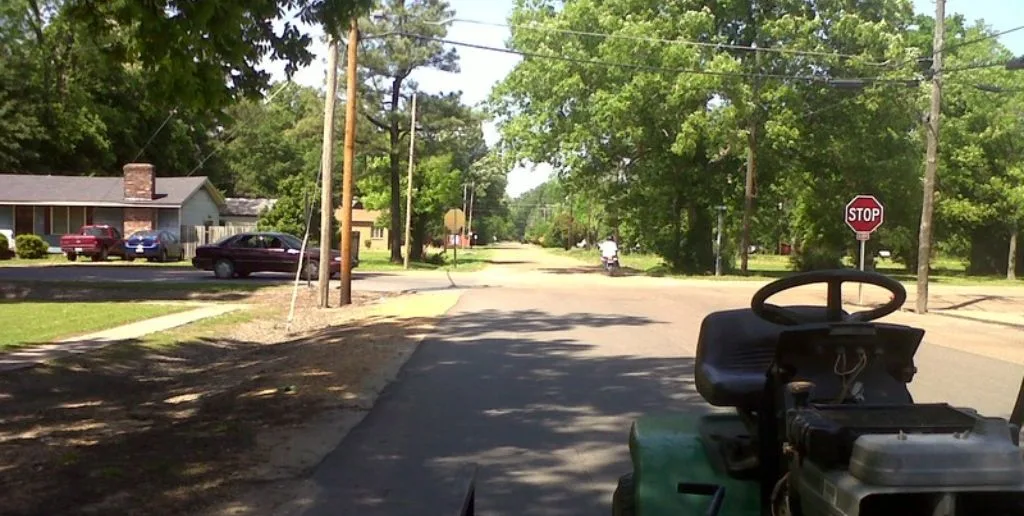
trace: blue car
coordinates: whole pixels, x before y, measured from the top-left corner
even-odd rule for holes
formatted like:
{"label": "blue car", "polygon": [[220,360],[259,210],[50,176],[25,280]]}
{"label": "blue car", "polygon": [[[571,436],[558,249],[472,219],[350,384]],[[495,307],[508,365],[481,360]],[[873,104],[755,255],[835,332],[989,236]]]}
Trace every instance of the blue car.
{"label": "blue car", "polygon": [[146,230],[136,232],[124,240],[125,259],[131,261],[137,258],[146,258],[149,262],[158,261],[162,262],[173,261],[181,261],[184,257],[184,249],[179,239],[172,233],[162,230]]}

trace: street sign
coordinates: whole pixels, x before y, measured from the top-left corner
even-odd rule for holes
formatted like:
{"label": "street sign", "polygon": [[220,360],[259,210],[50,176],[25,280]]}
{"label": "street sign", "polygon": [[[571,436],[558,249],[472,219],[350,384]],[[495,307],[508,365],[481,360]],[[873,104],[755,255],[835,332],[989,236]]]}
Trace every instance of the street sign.
{"label": "street sign", "polygon": [[844,217],[847,225],[856,233],[865,233],[870,234],[883,224],[884,218],[884,207],[878,199],[871,195],[856,195],[846,206]]}
{"label": "street sign", "polygon": [[446,228],[453,233],[461,233],[466,221],[465,213],[461,209],[455,208],[447,211],[444,216],[444,223]]}
{"label": "street sign", "polygon": [[870,237],[871,233],[867,232],[862,232],[858,231],[857,233],[856,231],[856,239],[859,241],[865,241],[870,240]]}

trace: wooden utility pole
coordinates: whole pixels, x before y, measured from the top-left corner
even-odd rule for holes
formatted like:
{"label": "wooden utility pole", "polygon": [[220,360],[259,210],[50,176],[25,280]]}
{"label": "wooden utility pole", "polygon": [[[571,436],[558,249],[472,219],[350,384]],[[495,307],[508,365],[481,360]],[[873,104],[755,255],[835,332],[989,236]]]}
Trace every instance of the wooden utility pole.
{"label": "wooden utility pole", "polygon": [[[468,182],[463,184],[464,190],[462,210],[464,214],[467,212],[468,190]],[[465,242],[466,226],[464,223],[460,233],[460,241],[457,245],[465,246]]]}
{"label": "wooden utility pole", "polygon": [[[754,205],[757,158],[757,118],[759,87],[758,78],[754,76],[754,82],[752,92],[751,111],[748,121],[748,149],[745,180],[744,207],[742,223],[741,242],[741,273],[746,274],[748,270],[750,239],[750,234]],[[760,53],[755,49],[755,73],[760,73]]]}
{"label": "wooden utility pole", "polygon": [[933,43],[932,84],[930,111],[928,121],[926,166],[924,174],[922,208],[919,232],[919,242],[917,276],[916,313],[920,314],[927,313],[928,293],[932,236],[932,225],[936,179],[938,164],[938,146],[940,133],[942,54],[944,43],[945,0],[936,0],[936,18]]}
{"label": "wooden utility pole", "polygon": [[333,205],[332,201],[333,157],[335,138],[335,107],[337,92],[338,41],[336,36],[328,34],[328,41],[326,94],[323,126],[321,192],[322,190],[321,209],[321,227],[318,268],[319,306],[323,308],[329,307],[329,284],[330,276]]}
{"label": "wooden utility pole", "polygon": [[352,257],[352,214],[353,204],[355,136],[358,100],[357,79],[357,56],[359,35],[357,18],[353,17],[350,22],[350,27],[347,51],[347,77],[346,110],[342,192],[341,266],[340,305],[351,305]]}
{"label": "wooden utility pole", "polygon": [[407,191],[406,221],[405,230],[405,243],[406,247],[404,261],[404,269],[410,268],[411,242],[412,199],[413,172],[414,168],[414,155],[416,120],[417,115],[416,110],[417,93],[413,92],[412,97],[410,137],[409,160],[408,168]]}
{"label": "wooden utility pole", "polygon": [[467,236],[469,248],[473,246],[472,238],[473,240],[472,225],[473,205],[475,194],[475,181],[471,183],[469,194],[469,210],[467,214]]}

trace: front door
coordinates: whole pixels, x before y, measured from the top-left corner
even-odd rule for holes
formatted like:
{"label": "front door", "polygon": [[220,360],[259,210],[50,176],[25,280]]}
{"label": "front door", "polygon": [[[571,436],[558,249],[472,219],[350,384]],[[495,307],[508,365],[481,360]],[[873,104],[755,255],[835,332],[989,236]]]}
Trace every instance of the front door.
{"label": "front door", "polygon": [[34,234],[34,210],[32,206],[15,206],[15,235],[30,234]]}

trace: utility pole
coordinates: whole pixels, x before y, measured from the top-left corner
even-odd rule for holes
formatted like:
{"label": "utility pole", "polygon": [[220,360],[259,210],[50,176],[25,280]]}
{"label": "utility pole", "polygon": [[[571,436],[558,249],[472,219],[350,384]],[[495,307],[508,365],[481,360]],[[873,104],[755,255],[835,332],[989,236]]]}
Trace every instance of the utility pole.
{"label": "utility pole", "polygon": [[[467,212],[468,188],[468,183],[463,183],[464,190],[462,210],[464,214]],[[460,233],[460,242],[457,244],[465,247],[465,243],[466,225],[464,224]]]}
{"label": "utility pole", "polygon": [[341,266],[340,305],[351,305],[352,255],[352,207],[353,203],[355,135],[358,99],[357,82],[357,58],[359,34],[357,18],[353,17],[350,22],[350,27],[347,51],[347,80],[345,134],[343,165],[343,176],[341,246]]}
{"label": "utility pole", "polygon": [[407,187],[406,225],[405,228],[405,243],[406,247],[404,261],[404,269],[410,268],[411,243],[412,196],[414,161],[415,135],[417,113],[416,112],[417,93],[413,92],[412,97],[409,157]]}
{"label": "utility pole", "polygon": [[335,139],[334,127],[335,123],[335,108],[337,92],[338,41],[336,36],[328,34],[327,76],[326,81],[326,94],[323,126],[321,192],[322,190],[321,209],[321,229],[318,268],[319,302],[320,309],[329,307],[329,289],[331,254],[332,221],[333,215],[332,190],[333,168],[334,160],[333,154]]}
{"label": "utility pole", "polygon": [[[750,242],[750,229],[754,206],[757,154],[757,114],[759,99],[759,78],[754,77],[751,106],[751,111],[748,121],[748,150],[745,180],[744,209],[742,223],[741,252],[741,274],[747,274]],[[756,47],[756,35],[755,37],[755,73],[760,73],[760,54]]]}
{"label": "utility pole", "polygon": [[933,43],[932,84],[930,111],[928,120],[926,165],[923,183],[922,211],[919,232],[919,246],[918,255],[916,313],[921,314],[927,313],[928,293],[932,236],[932,225],[936,179],[938,164],[938,147],[940,132],[942,54],[944,43],[945,0],[936,0],[936,18]]}
{"label": "utility pole", "polygon": [[722,242],[724,226],[724,218],[725,206],[717,206],[718,215],[717,226],[717,231],[715,243],[715,276],[722,276],[721,262]]}
{"label": "utility pole", "polygon": [[467,216],[467,234],[468,244],[471,248],[473,244],[472,239],[473,239],[472,226],[473,204],[475,194],[475,180],[471,184],[469,192],[470,197],[469,200],[469,210]]}

